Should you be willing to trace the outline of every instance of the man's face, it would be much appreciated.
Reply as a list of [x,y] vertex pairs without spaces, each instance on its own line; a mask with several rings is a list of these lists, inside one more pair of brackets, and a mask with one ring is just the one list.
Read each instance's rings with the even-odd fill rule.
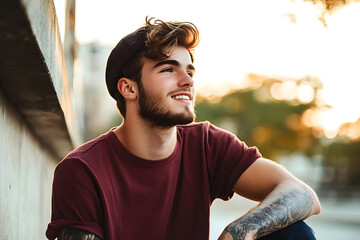
[[172,53],[166,60],[156,61],[145,58],[143,60],[142,79],[138,87],[139,89],[139,113],[141,117],[149,121],[156,126],[165,127],[172,127],[179,124],[187,124],[193,122],[195,118],[194,107],[195,96],[194,83],[192,77],[195,71],[190,55],[184,47],[176,47]]

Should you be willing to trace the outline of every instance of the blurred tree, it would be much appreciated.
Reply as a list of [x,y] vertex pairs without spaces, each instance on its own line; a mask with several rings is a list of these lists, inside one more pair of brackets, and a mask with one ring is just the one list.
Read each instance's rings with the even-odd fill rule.
[[209,100],[199,97],[196,107],[197,113],[197,121],[202,121],[207,120],[236,134],[240,139],[244,141],[250,146],[257,146],[265,157],[276,159],[277,156],[296,151],[300,151],[308,155],[312,155],[317,149],[313,147],[318,144],[318,140],[311,133],[311,129],[307,127],[302,123],[301,118],[302,113],[311,106],[312,103],[292,105],[284,101],[272,101],[258,102],[254,96],[257,90],[239,90],[223,97],[220,102],[213,104]]
[[303,0],[306,1],[310,1],[314,3],[314,4],[318,4],[319,3],[323,5],[326,11],[331,11],[344,5],[350,2],[352,0]]
[[360,118],[355,123],[344,123],[341,127],[337,138],[333,141],[327,144],[323,144],[322,150],[323,160],[324,158],[323,164],[328,174],[325,182],[324,180],[324,188],[336,190],[337,194],[343,196],[347,196],[355,192],[360,193]]
[[340,128],[338,135],[343,138],[348,139],[352,141],[360,141],[360,120],[359,118],[356,122],[350,123],[344,123]]
[[323,184],[323,188],[327,190],[336,190],[338,196],[345,196],[349,197],[354,193],[359,193],[360,189],[360,162],[359,158],[360,154],[360,141],[349,142],[339,141],[335,141],[324,147],[322,153],[324,160],[323,164],[327,171],[327,175],[326,179]]
[[326,27],[327,25],[325,18],[325,15],[333,13],[333,12],[349,3],[358,1],[360,0],[303,0],[306,2],[311,2],[316,5],[319,4],[322,6],[323,6],[323,10],[321,16],[319,16],[319,19]]

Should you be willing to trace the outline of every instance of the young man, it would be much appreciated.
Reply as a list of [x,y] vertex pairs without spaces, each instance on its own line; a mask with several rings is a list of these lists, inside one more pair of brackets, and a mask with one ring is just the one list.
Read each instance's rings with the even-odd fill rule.
[[122,125],[87,143],[70,153],[57,167],[54,173],[52,219],[46,234],[49,239],[104,239],[108,240],[123,239],[147,239],[160,240],[209,239],[209,208],[215,198],[230,199],[234,193],[259,202],[258,206],[226,227],[219,239],[303,239],[315,239],[310,228],[302,220],[320,212],[320,204],[316,195],[312,189],[297,179],[276,163],[262,158],[257,149],[248,147],[232,134],[216,127],[207,122],[199,123],[191,123],[195,120],[194,105],[195,93],[193,76],[195,72],[192,53],[199,41],[198,31],[192,23],[170,22],[148,19],[145,26],[123,38],[113,50],[108,59],[106,74],[106,83],[110,94],[116,101],[124,120]]

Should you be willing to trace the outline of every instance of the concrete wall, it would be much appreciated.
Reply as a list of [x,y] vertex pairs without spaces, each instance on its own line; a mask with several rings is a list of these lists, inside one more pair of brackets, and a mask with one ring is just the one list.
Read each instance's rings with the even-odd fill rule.
[[51,155],[47,149],[41,146],[22,117],[6,98],[2,92],[0,92],[0,191],[0,240],[28,239],[45,239],[44,233],[50,218],[51,200],[51,186],[54,168],[57,160]]
[[[73,57],[66,57],[72,60],[66,65],[53,0],[10,0],[0,2],[0,240],[35,239],[45,239],[45,231],[50,220],[51,210],[51,188],[54,169],[56,165],[68,152],[81,143],[82,139],[81,126],[82,117],[78,113],[83,113],[75,106],[83,106],[78,102],[82,99],[72,86],[76,83],[68,77],[67,70],[72,74]],[[74,0],[66,0],[70,7],[72,22],[74,19]],[[75,47],[67,46],[68,51],[74,51]],[[66,29],[73,35],[74,29]],[[68,24],[69,28],[73,28],[74,24]],[[76,56],[73,52],[66,56]],[[76,94],[78,100],[73,100]]]

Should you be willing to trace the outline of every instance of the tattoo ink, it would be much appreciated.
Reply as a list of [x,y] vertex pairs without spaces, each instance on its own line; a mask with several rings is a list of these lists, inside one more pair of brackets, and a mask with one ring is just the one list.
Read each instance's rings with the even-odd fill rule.
[[230,233],[234,240],[240,240],[245,238],[246,234],[252,231],[256,231],[256,239],[281,229],[295,222],[305,219],[310,215],[312,207],[314,203],[310,195],[304,187],[303,191],[298,190],[294,190],[290,192],[283,192],[277,193],[269,199],[267,199],[255,209],[227,226],[224,230]]

